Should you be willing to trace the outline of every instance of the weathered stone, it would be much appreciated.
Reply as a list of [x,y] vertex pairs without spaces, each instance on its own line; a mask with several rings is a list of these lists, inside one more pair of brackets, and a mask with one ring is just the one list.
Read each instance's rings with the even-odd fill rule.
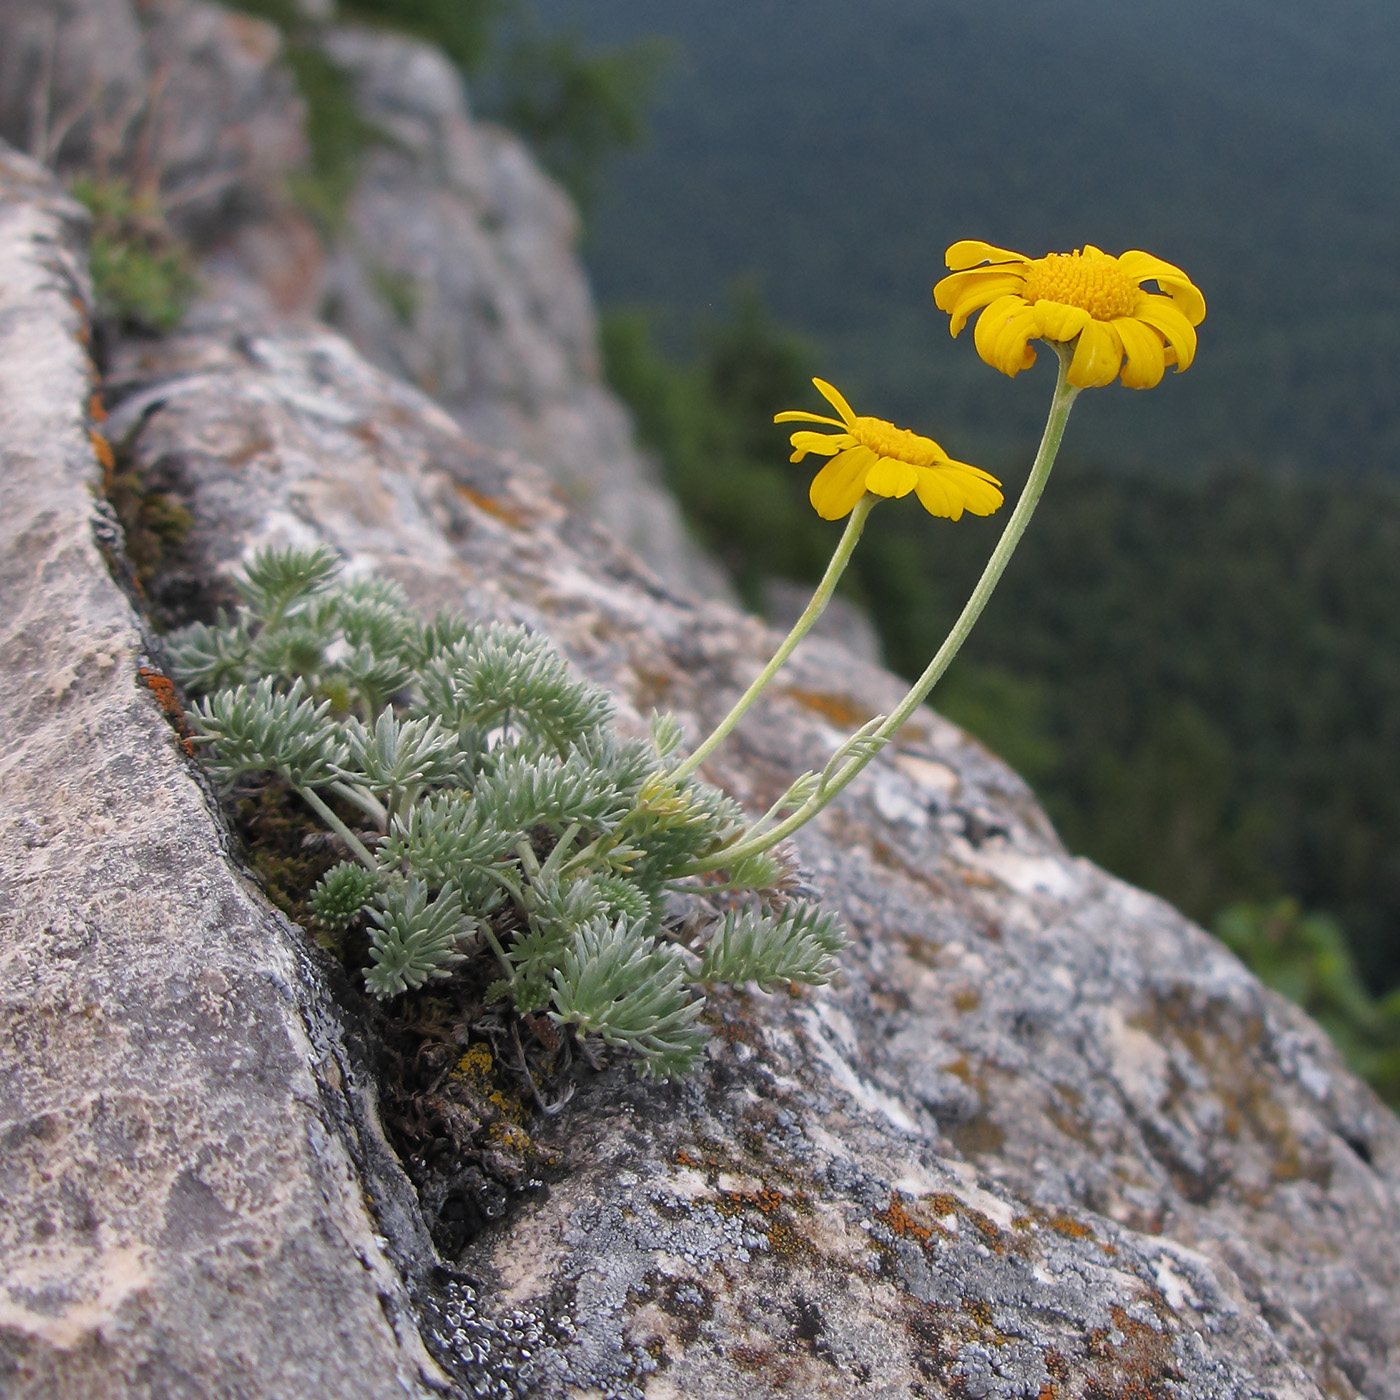
[[243,225],[286,214],[285,177],[305,164],[308,152],[302,106],[289,73],[278,64],[282,42],[274,26],[253,16],[195,0],[0,0],[0,136],[60,170],[91,170],[100,159],[109,173],[157,190],[178,231],[201,247],[227,242]]
[[[622,1064],[583,1074],[566,1113],[531,1128],[560,1164],[453,1259],[436,1260],[423,1213],[378,1127],[356,998],[240,873],[209,799],[160,710],[155,642],[107,572],[99,541],[121,571],[119,532],[94,498],[102,473],[89,440],[79,217],[32,164],[7,154],[0,165],[0,580],[0,707],[9,744],[0,766],[0,1015],[3,1019],[0,1360],[7,1395],[379,1396],[451,1387],[486,1396],[1111,1396],[1400,1398],[1400,1124],[1344,1067],[1320,1031],[1170,908],[1066,854],[1024,784],[959,730],[926,710],[798,843],[805,880],[847,915],[854,937],[838,986],[798,997],[733,992],[711,1001],[714,1044],[704,1071],[673,1087],[638,1083]],[[326,541],[355,569],[398,577],[419,603],[530,622],[616,694],[623,725],[639,729],[653,705],[676,710],[693,737],[716,719],[765,658],[774,636],[723,604],[688,602],[560,502],[540,470],[471,441],[441,406],[369,365],[337,334],[258,318],[266,300],[240,295],[237,307],[205,303],[177,337],[116,346],[104,389],[123,466],[188,508],[194,527],[151,577],[148,604],[164,622],[205,614],[228,595],[229,575],[257,544]],[[756,811],[898,693],[895,678],[815,639],[706,770]],[[471,153],[437,145],[445,124],[404,104],[426,134],[419,157],[474,190]]]
[[601,523],[673,587],[711,597],[726,592],[721,572],[690,543],[673,499],[661,486],[654,465],[636,449],[625,409],[601,381],[594,308],[576,251],[578,215],[561,189],[540,170],[519,138],[500,128],[472,122],[460,76],[440,53],[424,43],[378,31],[336,27],[324,35],[325,52],[351,77],[362,116],[392,139],[369,147],[347,214],[349,232],[331,257],[326,292],[330,318],[371,361],[430,393],[478,441],[518,452],[551,474],[573,506]]
[[288,176],[305,172],[309,156],[302,101],[281,62],[279,32],[261,19],[195,0],[0,0],[0,136],[66,170],[90,167],[98,145],[110,148],[111,169],[159,188],[174,227],[200,253],[209,297],[293,320],[324,312],[374,362],[432,394],[478,440],[521,453],[548,471],[573,505],[603,524],[675,589],[727,597],[725,576],[691,541],[653,462],[634,445],[628,414],[600,377],[595,314],[577,251],[578,217],[571,203],[512,133],[472,121],[460,75],[438,50],[382,30],[314,26],[332,17],[326,4],[301,5],[313,39],[348,77],[367,129],[385,138],[368,141],[342,229],[328,248],[288,195]]
[[[196,773],[161,713],[175,698],[148,666],[140,621],[108,572],[97,539],[120,543],[98,505],[104,470],[89,434],[82,216],[35,166],[5,151],[0,154],[0,699],[6,745],[0,764],[0,1192],[0,1391],[11,1397],[379,1396],[440,1394],[441,1375],[418,1339],[401,1275],[379,1237],[406,1185],[380,1144],[371,1106],[308,946],[240,875]],[[365,1167],[390,1184],[366,1192]],[[414,1248],[412,1231],[397,1231],[399,1247]]]
[[[706,1072],[675,1088],[638,1084],[621,1065],[585,1080],[566,1114],[536,1131],[562,1158],[557,1179],[450,1262],[471,1278],[418,1291],[428,1336],[459,1378],[539,1395],[1120,1395],[1236,1396],[1399,1395],[1400,1125],[1345,1069],[1321,1033],[1173,910],[1064,852],[1024,784],[960,731],[926,711],[799,843],[806,878],[848,917],[855,937],[839,987],[798,997],[736,994],[712,1002],[716,1038]],[[617,696],[625,725],[659,703],[678,712],[693,735],[720,715],[775,639],[724,605],[681,602],[554,502],[539,476],[468,442],[430,402],[372,370],[332,334],[266,332],[209,322],[162,343],[127,347],[112,369],[113,430],[149,483],[182,499],[197,524],[153,594],[163,608],[212,606],[236,563],[260,543],[324,540],[357,569],[397,577],[426,608],[446,603],[542,628]],[[776,690],[708,771],[758,811],[800,770],[824,762],[844,731],[897,698],[895,679],[822,641],[804,646]]]

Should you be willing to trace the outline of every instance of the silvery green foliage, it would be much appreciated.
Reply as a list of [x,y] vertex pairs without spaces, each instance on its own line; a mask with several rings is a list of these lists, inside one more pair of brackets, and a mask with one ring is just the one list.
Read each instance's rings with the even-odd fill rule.
[[835,970],[834,958],[846,943],[838,921],[829,913],[813,905],[792,905],[775,919],[751,908],[728,912],[706,946],[700,977],[706,982],[739,982],[751,980],[766,986],[786,981],[821,985],[829,981]]
[[200,699],[189,714],[216,777],[226,788],[255,772],[276,775],[298,792],[353,856],[328,872],[308,897],[317,921],[335,931],[360,921],[372,939],[365,986],[382,999],[450,977],[468,955],[487,949],[502,973],[486,996],[632,1051],[646,1074],[669,1076],[691,1067],[704,1044],[701,985],[724,982],[824,983],[832,977],[844,936],[832,915],[778,895],[784,867],[772,854],[747,857],[730,867],[725,891],[748,891],[747,901],[684,942],[674,940],[663,919],[671,890],[701,891],[691,868],[735,839],[744,826],[739,806],[715,788],[666,776],[682,734],[673,716],[655,716],[649,741],[624,739],[613,730],[611,701],[601,688],[577,678],[546,639],[520,627],[472,623],[447,613],[425,622],[413,616],[398,586],[378,579],[343,580],[330,551],[288,549],[257,554],[240,581],[237,615],[185,628],[168,640],[173,670]]

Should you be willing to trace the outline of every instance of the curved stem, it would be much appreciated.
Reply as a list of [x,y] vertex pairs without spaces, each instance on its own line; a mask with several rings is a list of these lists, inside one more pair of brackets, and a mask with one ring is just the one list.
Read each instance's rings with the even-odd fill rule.
[[1056,389],[1040,446],[1019,500],[969,600],[937,653],[894,711],[874,730],[872,748],[846,762],[822,787],[819,793],[776,826],[759,834],[746,836],[734,845],[696,863],[686,874],[726,867],[737,859],[760,853],[786,838],[816,815],[867,766],[877,750],[889,741],[922,703],[954,659],[989,600],[1034,513],[1059,450],[1070,409],[1079,390],[1068,383],[1067,375],[1072,353],[1071,347],[1053,343],[1060,360]]
[[880,497],[867,492],[856,505],[849,518],[844,533],[810,602],[774,655],[723,720],[695,751],[668,774],[668,780],[674,784],[688,778],[732,731],[826,608],[859,540],[869,513]]
[[294,785],[297,792],[317,814],[345,843],[352,853],[372,872],[380,873],[382,867],[360,840],[311,788],[298,785]]
[[331,790],[360,808],[386,832],[388,828],[388,814],[384,806],[371,793],[360,787],[347,781],[336,781],[329,785]]

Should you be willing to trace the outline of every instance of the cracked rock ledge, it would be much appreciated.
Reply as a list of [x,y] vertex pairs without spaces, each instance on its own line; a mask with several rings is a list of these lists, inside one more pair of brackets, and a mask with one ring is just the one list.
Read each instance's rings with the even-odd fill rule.
[[[195,527],[148,590],[153,609],[194,617],[227,596],[229,575],[257,545],[326,542],[355,570],[397,578],[424,609],[444,605],[538,627],[616,696],[622,724],[639,729],[654,705],[676,711],[692,739],[723,712],[775,639],[729,605],[681,597],[559,502],[540,471],[470,440],[444,411],[311,322],[291,331],[231,305],[204,304],[174,336],[113,346],[102,390],[112,417],[93,422],[82,215],[35,164],[8,151],[0,159],[0,702],[7,745],[0,763],[0,1197],[0,1394],[17,1397],[902,1397],[1400,1398],[1400,1127],[1311,1023],[1178,912],[1065,852],[1025,784],[959,729],[926,710],[798,843],[805,880],[846,917],[854,939],[835,986],[794,996],[739,991],[711,999],[712,1048],[702,1072],[669,1087],[640,1082],[619,1063],[586,1077],[565,1113],[530,1127],[557,1165],[452,1259],[437,1256],[420,1204],[378,1125],[370,1045],[351,989],[245,875],[208,790],[158,704],[159,640],[112,571],[121,536],[103,502],[98,425],[132,471],[188,508]],[[706,772],[755,809],[900,693],[898,681],[827,640],[810,643]]]

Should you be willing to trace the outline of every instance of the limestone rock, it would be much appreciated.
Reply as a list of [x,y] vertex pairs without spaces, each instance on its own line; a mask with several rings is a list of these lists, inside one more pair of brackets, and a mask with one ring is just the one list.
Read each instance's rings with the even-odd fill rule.
[[0,136],[59,169],[90,170],[102,159],[110,171],[156,187],[178,231],[206,250],[252,223],[287,217],[281,182],[307,160],[304,113],[290,74],[278,63],[282,42],[274,26],[252,15],[193,0],[0,0]]
[[[81,214],[31,162],[0,152],[0,725],[0,1116],[0,1391],[10,1397],[375,1396],[442,1394],[442,1377],[415,1330],[403,1278],[379,1233],[396,1214],[392,1191],[405,1189],[374,1124],[372,1086],[361,1083],[309,946],[241,876],[198,776],[161,713],[175,698],[149,666],[141,622],[112,578],[97,542],[116,538],[97,504],[104,472],[87,429],[93,374],[86,354]],[[415,1247],[411,1229],[397,1235],[401,1249]],[[365,1188],[388,1170],[388,1189]]]
[[[1064,852],[1024,784],[960,731],[927,711],[799,842],[806,879],[846,915],[855,936],[839,986],[799,997],[733,994],[712,1002],[716,1036],[706,1071],[675,1087],[642,1085],[618,1065],[584,1081],[566,1114],[535,1129],[560,1157],[558,1172],[447,1263],[457,1273],[413,1281],[424,1336],[445,1368],[482,1394],[950,1396],[1400,1396],[1400,1124],[1345,1069],[1321,1032],[1175,911]],[[212,607],[237,562],[261,543],[324,540],[357,569],[397,577],[421,604],[525,621],[550,633],[582,670],[613,688],[626,724],[659,703],[680,713],[692,736],[720,715],[775,639],[725,606],[677,601],[631,559],[559,506],[540,475],[472,443],[426,398],[376,372],[330,332],[289,333],[211,317],[165,342],[126,346],[111,368],[112,433],[150,484],[181,499],[196,525],[151,595],[166,614]],[[800,769],[821,764],[848,727],[893,703],[895,679],[823,641],[802,648],[784,679],[708,771],[758,810]]]
[[371,361],[427,391],[478,441],[516,451],[551,474],[573,506],[598,521],[674,588],[711,597],[725,592],[721,572],[694,547],[652,463],[635,448],[628,414],[601,379],[595,312],[577,252],[578,218],[572,204],[511,132],[471,120],[460,75],[438,51],[420,42],[387,33],[346,27],[326,31],[324,52],[351,77],[362,116],[392,139],[364,151],[362,173],[347,210],[348,230],[331,259],[326,289],[330,318]]
[[[776,639],[725,604],[688,601],[558,497],[546,472],[468,436],[450,413],[319,325],[280,322],[228,265],[233,302],[206,301],[177,336],[114,346],[102,390],[112,417],[90,421],[80,216],[33,163],[0,155],[0,711],[8,744],[0,766],[0,1197],[0,1389],[18,1396],[689,1396],[1346,1397],[1400,1400],[1400,1124],[1344,1067],[1320,1031],[1169,907],[1066,854],[1024,783],[960,731],[926,710],[798,843],[805,879],[847,917],[854,939],[837,986],[795,997],[732,992],[710,1003],[715,1040],[704,1071],[673,1087],[639,1083],[620,1062],[582,1075],[567,1111],[531,1127],[558,1165],[448,1259],[377,1122],[373,1045],[357,995],[251,884],[168,717],[179,703],[158,672],[159,642],[107,569],[127,578],[90,427],[102,426],[126,469],[188,509],[194,526],[153,575],[142,603],[162,624],[205,615],[227,596],[231,571],[258,544],[326,541],[355,569],[395,576],[419,603],[529,622],[615,693],[624,726],[659,706],[677,711],[692,738],[721,715]],[[900,691],[894,677],[816,638],[706,771],[756,811]],[[450,187],[446,227],[517,180],[523,209],[549,190],[488,133],[462,128],[450,87],[415,78],[422,51],[387,42],[364,57],[365,103],[403,101],[404,198]],[[528,312],[552,326],[555,386],[588,369],[578,301]],[[514,287],[558,288],[558,269],[532,270],[535,212],[516,229]],[[147,26],[218,19],[213,7],[168,0],[142,10]]]
[[434,395],[474,438],[521,453],[550,473],[568,500],[607,527],[676,590],[727,597],[723,573],[692,543],[653,462],[635,447],[628,413],[601,379],[594,309],[577,251],[578,217],[563,191],[540,170],[518,137],[472,119],[458,71],[432,46],[379,30],[314,25],[331,17],[325,4],[300,7],[328,58],[347,75],[364,120],[385,139],[369,141],[344,223],[329,249],[288,195],[288,177],[304,173],[310,155],[302,107],[272,24],[200,0],[0,0],[0,136],[64,169],[89,168],[100,145],[113,148],[113,168],[158,184],[175,229],[200,252],[209,297],[293,320],[325,311],[369,359]]

